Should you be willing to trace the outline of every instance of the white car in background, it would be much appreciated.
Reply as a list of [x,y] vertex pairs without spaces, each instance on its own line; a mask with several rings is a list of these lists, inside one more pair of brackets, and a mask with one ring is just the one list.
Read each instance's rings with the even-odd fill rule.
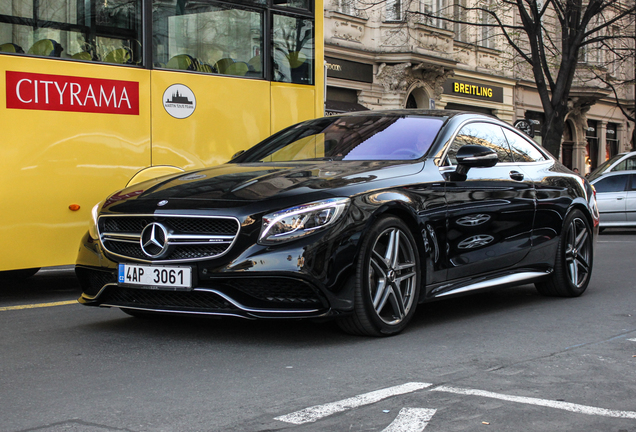
[[612,172],[625,171],[636,171],[636,150],[631,152],[618,154],[607,160],[588,175],[586,176],[590,182],[605,174]]

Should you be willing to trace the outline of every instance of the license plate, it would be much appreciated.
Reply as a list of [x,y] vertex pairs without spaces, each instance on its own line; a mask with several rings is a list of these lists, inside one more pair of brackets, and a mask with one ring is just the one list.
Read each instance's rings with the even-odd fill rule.
[[119,264],[119,273],[118,282],[121,284],[135,285],[144,286],[151,289],[187,289],[192,287],[192,271],[191,267],[154,266],[130,264]]

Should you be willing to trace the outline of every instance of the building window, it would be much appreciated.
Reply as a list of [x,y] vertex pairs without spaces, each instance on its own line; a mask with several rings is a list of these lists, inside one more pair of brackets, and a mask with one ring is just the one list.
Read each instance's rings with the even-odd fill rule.
[[386,21],[401,21],[403,16],[402,11],[402,0],[386,0]]
[[587,120],[588,127],[586,131],[586,139],[587,143],[586,148],[587,154],[586,161],[586,165],[590,166],[590,171],[594,170],[598,165],[598,151],[599,141],[598,143],[597,121],[591,120]]
[[459,21],[453,24],[454,27],[455,39],[462,42],[468,42],[468,26],[463,22],[466,22],[466,0],[454,0],[453,7],[453,14],[455,21]]
[[618,125],[615,123],[608,123],[606,131],[606,161],[620,152],[620,144],[618,134]]
[[335,0],[335,4],[336,8],[337,11],[344,14],[353,16],[355,15],[354,10],[353,0]]
[[421,22],[426,25],[443,29],[446,28],[446,22],[443,20],[438,18],[442,13],[444,9],[444,0],[421,0],[420,4],[421,18],[422,16]]
[[496,22],[493,16],[487,11],[488,10],[493,11],[493,4],[492,0],[485,2],[484,8],[487,9],[481,11],[481,23],[485,25],[482,27],[480,45],[487,48],[495,49],[495,28]]

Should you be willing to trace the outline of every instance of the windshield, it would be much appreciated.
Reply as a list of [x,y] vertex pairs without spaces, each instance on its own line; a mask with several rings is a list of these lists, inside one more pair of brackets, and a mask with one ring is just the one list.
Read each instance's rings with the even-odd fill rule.
[[237,162],[280,162],[314,160],[412,160],[421,158],[428,151],[443,123],[443,118],[427,117],[361,115],[357,116],[329,117],[301,123],[291,127],[271,137],[257,145],[235,160]]
[[625,155],[623,154],[618,154],[611,158],[606,161],[599,166],[588,175],[588,180],[590,181],[600,176],[606,170],[608,166],[612,164]]

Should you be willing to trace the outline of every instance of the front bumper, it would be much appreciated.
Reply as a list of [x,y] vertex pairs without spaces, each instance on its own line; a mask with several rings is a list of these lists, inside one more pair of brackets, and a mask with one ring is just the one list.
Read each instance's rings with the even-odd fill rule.
[[247,318],[303,318],[328,316],[334,314],[327,297],[311,284],[304,280],[297,278],[273,276],[222,278],[198,283],[192,290],[180,291],[127,286],[117,284],[117,271],[80,266],[76,266],[76,271],[83,292],[78,302],[91,306],[115,307],[146,311],[202,315],[235,316]]
[[268,248],[258,247],[248,248],[237,256],[229,256],[222,259],[197,261],[186,263],[192,268],[193,288],[186,290],[159,289],[148,286],[134,286],[118,283],[118,263],[105,254],[100,244],[87,234],[82,241],[76,267],[76,273],[83,292],[78,302],[90,306],[115,307],[132,310],[200,315],[233,316],[248,318],[314,318],[332,316],[350,312],[353,307],[353,288],[349,279],[353,248],[339,245],[335,254],[331,247],[312,248],[309,243],[296,242],[285,247]]

